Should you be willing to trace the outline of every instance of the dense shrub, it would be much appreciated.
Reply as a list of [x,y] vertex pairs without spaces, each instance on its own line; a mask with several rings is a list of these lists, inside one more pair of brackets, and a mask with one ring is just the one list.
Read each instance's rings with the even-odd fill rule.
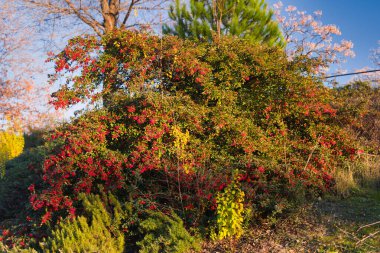
[[0,181],[0,220],[9,219],[19,217],[24,215],[31,210],[29,200],[29,189],[30,185],[39,185],[41,181],[41,174],[43,166],[43,161],[48,154],[52,153],[56,144],[52,142],[41,146],[25,150],[24,152],[17,157],[7,162],[6,167],[5,175]]
[[32,248],[18,247],[19,246],[13,247],[9,247],[0,242],[0,252],[5,253],[37,253],[39,252]]
[[340,87],[334,89],[334,97],[335,97],[333,105],[337,110],[337,120],[341,125],[343,127],[350,131],[354,136],[362,141],[362,143],[368,147],[372,147],[371,152],[377,154],[380,149],[380,133],[379,129],[380,121],[380,87],[371,87],[370,82],[360,81],[355,81],[347,85]]
[[244,193],[241,188],[238,182],[238,178],[235,176],[233,181],[226,187],[222,193],[218,193],[216,200],[217,206],[217,238],[222,239],[226,238],[233,237],[239,238],[243,232],[244,210],[243,204],[244,202]]
[[337,116],[334,120],[351,135],[355,137],[363,148],[356,151],[359,159],[354,159],[344,162],[343,166],[335,173],[336,183],[336,189],[341,195],[346,196],[353,192],[362,188],[373,187],[377,188],[380,184],[380,152],[380,132],[379,128],[380,122],[380,91],[379,87],[373,87],[369,82],[361,81],[355,81],[347,85],[336,88],[332,90],[334,97],[333,106],[337,111]]
[[129,31],[116,31],[99,41],[94,37],[79,37],[70,41],[64,51],[52,59],[57,67],[52,82],[66,76],[65,84],[55,93],[54,105],[58,108],[72,105],[82,101],[97,103],[103,98],[105,108],[86,112],[72,122],[57,129],[51,137],[58,145],[44,161],[41,177],[43,183],[30,186],[32,208],[41,212],[41,222],[56,221],[68,215],[75,217],[78,213],[78,198],[80,194],[111,192],[122,202],[138,203],[140,210],[159,210],[165,213],[172,209],[183,218],[186,226],[207,225],[209,220],[214,217],[217,206],[216,196],[233,182],[233,172],[238,168],[240,190],[245,192],[244,205],[248,207],[258,207],[258,213],[274,203],[279,207],[301,190],[306,193],[327,191],[333,184],[333,172],[346,160],[353,159],[357,152],[355,144],[334,120],[336,112],[330,105],[332,97],[329,90],[311,73],[312,66],[303,58],[290,61],[281,49],[255,46],[241,39],[228,37],[217,43],[197,43],[168,36],[161,38]]
[[176,253],[185,253],[191,250],[200,250],[199,242],[187,232],[183,225],[183,221],[178,216],[174,214],[170,217],[159,212],[148,211],[147,216],[139,225],[139,230],[143,237],[137,244],[140,248],[139,252],[144,253],[157,253],[161,252]]
[[[136,210],[129,204],[122,205],[113,195],[107,195],[103,193],[102,195],[84,194],[79,194],[79,198],[82,202],[81,213],[82,214],[73,219],[67,219],[60,221],[49,237],[39,244],[44,252],[59,252],[57,251],[69,252],[135,252],[136,246],[139,247],[139,252],[187,252],[191,249],[199,249],[199,244],[185,229],[182,221],[177,215],[173,214],[170,217],[159,212],[148,211],[141,213],[137,219],[134,218],[132,212]],[[125,244],[125,239],[130,243],[130,239],[137,240],[131,244]],[[124,238],[130,236],[131,238]]]
[[27,149],[36,147],[44,145],[44,136],[50,132],[49,128],[46,128],[42,129],[30,129],[28,133],[24,134],[25,144],[25,148],[24,146],[25,151]]
[[[45,252],[98,252],[109,252],[111,253],[124,252],[124,236],[118,227],[121,223],[122,212],[121,207],[111,194],[108,199],[102,200],[99,195],[80,195],[80,198],[83,202],[84,211],[87,217],[83,216],[79,216],[72,220],[64,220],[59,224],[57,229],[53,231],[51,236],[41,244],[42,250]],[[112,213],[109,212],[104,205],[104,202],[107,203],[111,200],[114,204]]]

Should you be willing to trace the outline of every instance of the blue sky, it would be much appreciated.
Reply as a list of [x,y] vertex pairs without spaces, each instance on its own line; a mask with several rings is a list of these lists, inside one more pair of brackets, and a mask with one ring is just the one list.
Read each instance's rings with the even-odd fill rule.
[[[380,0],[297,0],[281,0],[285,7],[289,5],[294,5],[300,10],[310,13],[317,10],[321,10],[323,12],[322,19],[323,24],[334,24],[341,29],[342,35],[336,38],[339,40],[343,39],[350,40],[354,43],[354,50],[356,57],[348,60],[342,67],[349,72],[353,72],[364,67],[374,68],[373,64],[369,58],[371,49],[378,47],[378,42],[380,39]],[[341,83],[345,82],[350,79],[346,77],[344,78],[338,78],[337,81]],[[279,1],[277,0],[266,0],[271,5]]]

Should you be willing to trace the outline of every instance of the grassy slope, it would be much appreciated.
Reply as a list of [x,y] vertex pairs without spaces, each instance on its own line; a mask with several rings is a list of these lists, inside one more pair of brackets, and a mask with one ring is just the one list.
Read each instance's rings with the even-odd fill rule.
[[306,205],[293,213],[285,215],[285,218],[277,220],[274,226],[267,223],[261,224],[248,232],[237,242],[233,244],[227,242],[215,244],[206,242],[203,252],[314,252],[380,252],[380,232],[372,237],[360,242],[359,241],[372,233],[380,230],[380,224],[375,225],[358,230],[360,227],[380,220],[380,190],[376,191],[373,190],[357,194],[346,199],[333,199],[320,201],[311,205]]

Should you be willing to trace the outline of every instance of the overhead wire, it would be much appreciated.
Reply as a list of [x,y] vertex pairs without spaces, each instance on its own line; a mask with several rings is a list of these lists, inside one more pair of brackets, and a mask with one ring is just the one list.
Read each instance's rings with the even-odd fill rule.
[[349,73],[341,74],[335,74],[328,76],[322,78],[325,79],[337,77],[347,76],[354,75],[369,73],[380,72],[380,69],[375,69],[373,70],[361,71]]

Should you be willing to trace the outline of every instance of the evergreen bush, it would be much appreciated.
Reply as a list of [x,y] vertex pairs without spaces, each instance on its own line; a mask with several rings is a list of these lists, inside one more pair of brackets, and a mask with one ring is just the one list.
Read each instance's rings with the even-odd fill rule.
[[162,252],[173,253],[182,253],[189,252],[191,249],[200,251],[200,245],[198,241],[187,232],[183,225],[182,221],[176,214],[172,213],[170,217],[160,212],[148,211],[147,214],[147,218],[139,224],[139,231],[145,237],[136,244],[140,247],[139,253],[158,253]]
[[[81,195],[86,216],[79,216],[72,220],[67,219],[58,224],[57,229],[53,231],[51,236],[44,242],[41,243],[41,247],[44,252],[84,252],[100,252],[119,253],[124,251],[124,236],[117,227],[120,226],[120,211],[121,213],[120,206],[114,206],[112,214],[107,211],[99,195]],[[111,195],[109,198],[115,199]]]

